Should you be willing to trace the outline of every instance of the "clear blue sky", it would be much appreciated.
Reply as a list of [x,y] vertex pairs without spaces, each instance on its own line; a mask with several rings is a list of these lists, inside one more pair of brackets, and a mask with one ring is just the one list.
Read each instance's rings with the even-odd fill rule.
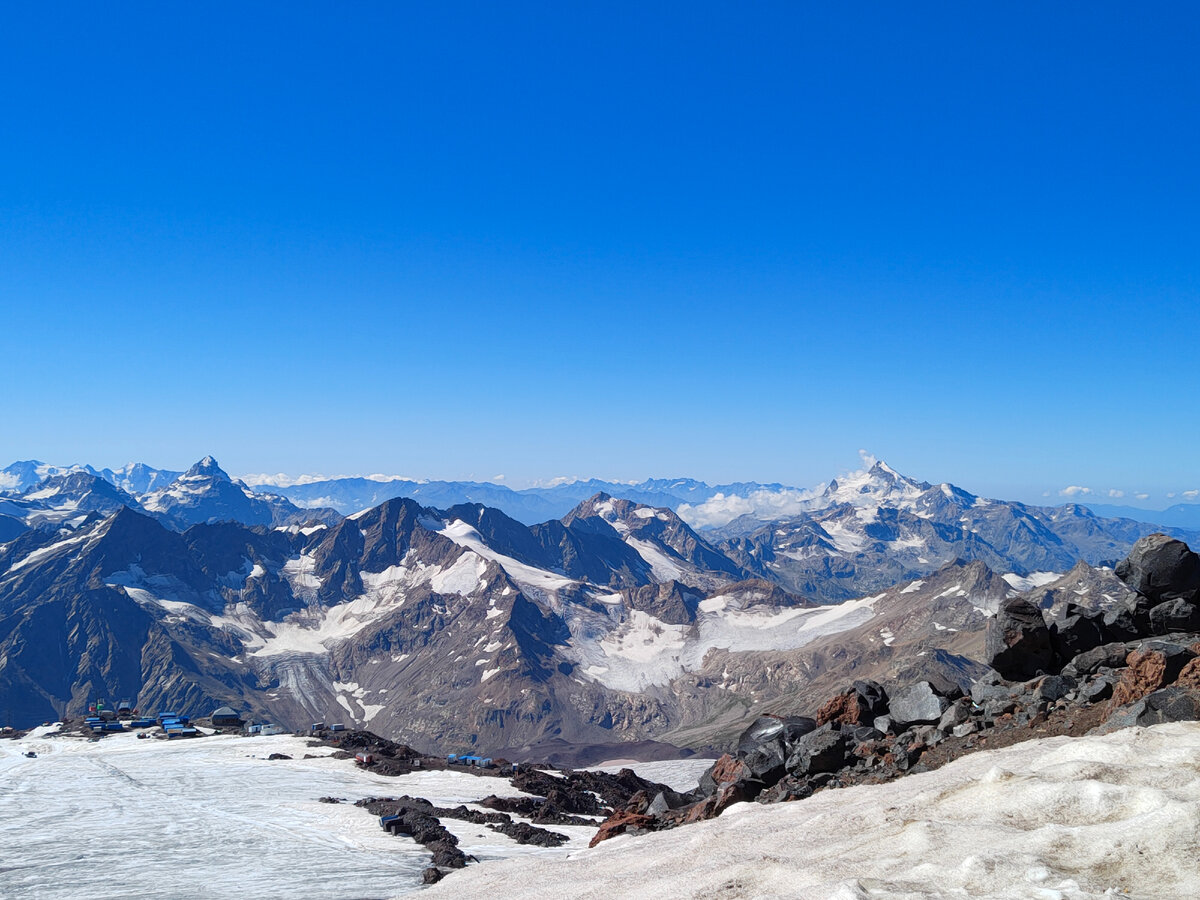
[[0,15],[0,374],[0,457],[114,465],[133,459],[178,468],[211,451],[230,472],[391,472],[445,478],[672,475],[812,484],[853,465],[863,447],[905,472],[995,495],[1034,497],[1070,485],[1164,492],[1200,487],[1200,278],[1200,12],[1194,4],[731,4],[548,4],[8,4]]

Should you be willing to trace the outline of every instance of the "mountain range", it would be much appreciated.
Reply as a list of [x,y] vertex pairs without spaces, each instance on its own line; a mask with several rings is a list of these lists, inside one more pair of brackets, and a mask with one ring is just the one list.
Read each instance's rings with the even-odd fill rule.
[[92,469],[45,470],[41,480],[0,498],[0,621],[0,712],[19,724],[80,712],[96,697],[134,698],[142,710],[177,708],[197,713],[228,703],[249,717],[301,727],[308,721],[340,718],[428,749],[477,746],[532,756],[541,741],[605,742],[651,738],[692,746],[721,743],[751,709],[803,710],[846,677],[967,679],[978,670],[983,625],[1002,599],[1021,590],[1046,606],[1080,601],[1118,602],[1127,594],[1106,566],[1153,526],[1098,517],[1079,505],[1047,508],[980,498],[956,487],[915,482],[882,463],[793,500],[787,514],[767,523],[750,513],[701,532],[674,509],[600,491],[582,499],[562,516],[528,524],[482,502],[431,506],[407,497],[390,498],[349,516],[252,490],[207,457],[182,474],[142,470],[143,491],[130,491]]

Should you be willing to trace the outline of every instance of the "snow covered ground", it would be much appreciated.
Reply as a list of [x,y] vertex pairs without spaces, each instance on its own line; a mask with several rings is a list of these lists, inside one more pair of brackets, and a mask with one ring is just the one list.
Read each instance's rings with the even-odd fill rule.
[[1053,900],[1124,897],[1164,900],[1200,897],[1200,723],[1177,723],[1083,739],[1053,738],[967,756],[940,770],[886,784],[823,792],[805,801],[769,806],[740,803],[717,820],[641,837],[619,837],[565,859],[495,862],[454,873],[423,896],[429,898],[503,897],[507,900],[578,898],[803,898],[807,900],[998,898]]
[[[419,889],[420,873],[431,857],[420,844],[381,832],[374,817],[351,804],[365,796],[423,796],[438,805],[453,806],[491,794],[521,796],[504,778],[481,779],[466,773],[424,772],[392,779],[356,769],[348,761],[300,758],[330,752],[294,737],[209,737],[186,742],[136,739],[134,734],[111,735],[98,743],[50,734],[40,728],[22,740],[0,740],[0,896],[6,900],[127,897],[386,898]],[[485,827],[444,819],[465,852],[486,860],[517,855],[557,855],[587,846],[594,828],[554,828],[572,837],[566,848],[554,850],[524,847]],[[320,796],[344,797],[349,802],[337,805],[318,803]],[[275,752],[293,756],[292,761],[266,761]],[[32,749],[37,759],[22,756]]]

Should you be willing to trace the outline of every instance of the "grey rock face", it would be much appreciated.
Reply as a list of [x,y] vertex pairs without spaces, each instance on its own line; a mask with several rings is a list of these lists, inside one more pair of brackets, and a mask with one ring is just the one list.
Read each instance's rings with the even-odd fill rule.
[[1004,677],[1013,680],[1024,680],[1051,669],[1054,657],[1049,630],[1039,609],[1020,597],[1005,601],[995,617],[988,622],[985,639],[986,645],[986,662]]
[[1182,542],[1159,532],[1139,539],[1128,555],[1115,569],[1116,574],[1133,590],[1153,600],[1162,601],[1178,598],[1195,599],[1200,593],[1200,558]]
[[949,705],[949,701],[935,692],[932,685],[927,682],[915,682],[896,693],[891,697],[889,705],[890,715],[900,728],[915,724],[934,724],[938,722]]

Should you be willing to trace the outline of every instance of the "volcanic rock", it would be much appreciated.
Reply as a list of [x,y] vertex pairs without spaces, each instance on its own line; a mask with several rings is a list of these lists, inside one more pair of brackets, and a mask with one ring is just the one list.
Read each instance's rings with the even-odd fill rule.
[[1049,630],[1039,609],[1019,596],[1005,602],[995,617],[988,621],[985,634],[986,662],[1006,679],[1024,680],[1051,669],[1054,657]]
[[1179,632],[1187,632],[1200,631],[1200,607],[1181,597],[1161,603],[1152,608],[1149,613],[1151,634],[1164,635]]
[[1154,533],[1138,540],[1126,558],[1115,567],[1115,574],[1133,590],[1155,601],[1163,601],[1182,597],[1193,601],[1200,593],[1200,558],[1182,542],[1161,533]]

